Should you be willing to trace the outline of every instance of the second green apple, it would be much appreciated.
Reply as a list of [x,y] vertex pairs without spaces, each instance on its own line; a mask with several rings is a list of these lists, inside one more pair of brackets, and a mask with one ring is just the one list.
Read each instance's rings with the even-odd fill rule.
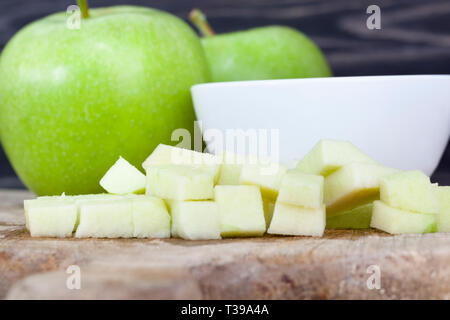
[[190,15],[190,19],[200,31],[203,36],[202,42],[214,82],[249,80],[281,79],[300,78],[328,77],[333,75],[321,50],[309,37],[295,29],[284,26],[267,26],[240,31],[216,35],[206,20],[205,15],[195,8]]

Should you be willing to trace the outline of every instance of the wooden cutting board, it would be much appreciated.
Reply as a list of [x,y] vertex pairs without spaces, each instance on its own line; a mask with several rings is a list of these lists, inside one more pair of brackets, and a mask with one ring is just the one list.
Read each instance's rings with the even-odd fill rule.
[[[87,298],[114,299],[344,299],[450,299],[450,233],[394,236],[375,231],[327,231],[323,238],[300,237],[270,237],[205,241],[186,241],[178,239],[159,240],[155,239],[71,239],[31,238],[25,229],[22,205],[22,200],[33,196],[27,191],[0,190],[0,298],[19,299],[23,298],[40,299],[56,298],[61,299],[83,299]],[[73,274],[66,273],[68,267],[74,265],[79,266],[81,289],[68,289],[66,283]],[[375,286],[379,270],[380,287]]]

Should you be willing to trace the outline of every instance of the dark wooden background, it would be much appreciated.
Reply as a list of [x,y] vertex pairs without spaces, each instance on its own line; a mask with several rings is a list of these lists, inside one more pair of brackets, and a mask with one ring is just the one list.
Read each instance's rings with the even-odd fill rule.
[[[168,11],[186,19],[191,8],[196,7],[203,9],[207,14],[211,23],[218,33],[272,24],[288,25],[297,28],[313,38],[324,51],[336,76],[368,75],[421,74],[450,74],[450,0],[294,0],[140,0],[129,1],[105,0],[89,0],[90,6],[95,7],[119,4],[132,4],[152,7]],[[75,4],[76,0],[0,0],[0,49],[4,46],[14,33],[29,22],[57,11],[65,11],[69,5]],[[22,184],[16,177],[3,152],[0,149],[0,187],[22,188]],[[366,8],[372,4],[380,5],[381,10],[382,30],[367,30],[366,25]],[[447,150],[432,179],[442,184],[450,184],[450,149],[448,145]]]

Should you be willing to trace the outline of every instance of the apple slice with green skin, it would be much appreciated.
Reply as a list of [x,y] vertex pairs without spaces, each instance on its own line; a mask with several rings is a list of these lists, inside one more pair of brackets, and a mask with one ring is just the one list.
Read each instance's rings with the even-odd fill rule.
[[360,206],[353,209],[338,213],[334,215],[327,217],[326,222],[326,228],[333,229],[369,229],[371,221],[373,206],[373,202],[365,205]]
[[199,29],[204,36],[202,42],[210,68],[213,82],[245,80],[282,79],[313,77],[327,77],[332,75],[327,62],[321,51],[312,40],[296,29],[282,26],[268,26],[224,34],[215,35],[212,29],[207,22],[203,14],[197,9],[191,12],[190,19]]
[[320,208],[323,204],[323,188],[324,180],[323,176],[302,173],[298,170],[289,170],[282,180],[282,181],[277,201],[286,204],[294,205],[312,208]]
[[374,204],[371,223],[371,227],[393,234],[412,234],[431,233],[436,232],[437,227],[436,216],[435,214],[426,214],[393,208],[381,201],[375,201]]
[[327,207],[327,215],[331,216],[341,212],[346,211],[379,199],[379,187],[381,178],[397,173],[399,170],[375,164],[363,163],[351,163],[343,167],[326,177],[324,183],[324,201]]
[[147,177],[146,194],[166,199],[177,200],[181,201],[186,200],[205,200],[212,199],[214,195],[214,175],[209,172],[197,167],[182,165],[157,165],[153,166],[147,167]]
[[264,214],[263,204],[260,189],[256,186],[227,186],[217,185],[214,190],[214,198],[218,206],[220,219],[220,228],[222,237],[247,236],[260,236],[264,234],[266,230],[266,224]]
[[308,208],[285,204],[277,201],[275,207],[272,220],[269,228],[267,232],[270,234],[291,235],[300,236],[316,236],[321,237],[323,234],[325,229],[326,219],[325,206],[323,205],[319,208]]
[[269,228],[271,221],[273,217],[273,214],[275,206],[275,201],[271,199],[269,199],[263,198],[263,204],[264,216],[266,224],[266,230]]
[[26,225],[32,237],[71,237],[75,227],[78,213],[77,206],[73,200],[73,199],[61,197],[54,198],[56,199],[36,200],[25,200],[24,205],[25,209]]
[[123,158],[119,156],[119,158],[109,170],[105,174],[100,181],[100,185],[108,192],[112,194],[121,194],[142,193],[145,191],[146,177],[136,168]]
[[134,231],[133,236],[137,238],[169,238],[171,234],[170,230],[171,226],[171,218],[168,212],[164,201],[158,198],[149,196],[139,195],[128,195],[127,198],[132,202],[132,211]]
[[391,175],[380,180],[380,200],[392,207],[414,212],[435,214],[439,212],[438,200],[435,194],[434,189],[430,181],[430,178],[420,171],[414,170],[413,171],[401,172]]
[[303,172],[318,175],[327,176],[341,167],[352,162],[369,163],[377,164],[377,163],[362,151],[348,141],[344,141],[328,139],[322,139],[297,163],[297,169]]
[[257,160],[257,163],[253,163],[253,161],[247,161],[247,163],[243,165],[240,177],[240,184],[248,185],[252,185],[259,186],[261,191],[262,196],[269,199],[276,200],[278,195],[282,180],[287,171],[287,167],[282,164]]
[[218,207],[214,201],[172,201],[171,203],[172,227],[175,232],[175,235],[184,239],[191,240],[198,240],[219,239],[221,238],[220,231],[220,223]]
[[437,198],[439,202],[439,212],[437,216],[437,232],[450,232],[450,186],[435,186],[434,188]]
[[91,237],[98,238],[128,238],[133,237],[134,232],[133,219],[133,206],[130,199],[122,198],[120,199],[96,200],[82,200],[78,201],[79,213],[79,217],[80,221],[75,234],[77,238]]
[[161,165],[177,165],[190,166],[202,169],[214,175],[215,182],[219,179],[221,158],[208,153],[203,153],[163,144],[159,144],[158,146],[147,159],[143,162],[142,166],[146,171],[150,166]]

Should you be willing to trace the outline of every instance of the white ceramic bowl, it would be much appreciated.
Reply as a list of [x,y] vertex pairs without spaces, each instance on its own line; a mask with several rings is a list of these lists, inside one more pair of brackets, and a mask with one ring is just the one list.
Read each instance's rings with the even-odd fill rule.
[[[378,76],[250,81],[200,84],[191,88],[196,114],[202,125],[202,130],[215,129],[225,134],[227,129],[279,129],[279,160],[291,166],[303,157],[317,141],[323,138],[341,139],[350,141],[382,164],[405,170],[418,169],[431,176],[443,153],[450,134],[450,75],[416,75],[412,76]],[[220,151],[210,142],[207,147],[215,153]]]

